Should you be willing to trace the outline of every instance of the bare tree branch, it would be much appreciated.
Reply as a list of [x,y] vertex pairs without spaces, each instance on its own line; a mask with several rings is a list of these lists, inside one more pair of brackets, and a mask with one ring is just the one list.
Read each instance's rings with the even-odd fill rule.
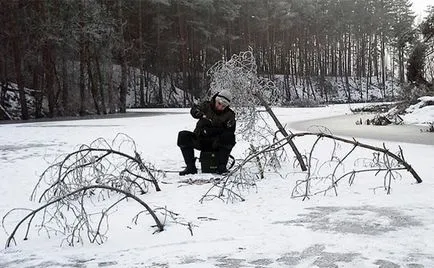
[[[158,231],[163,231],[163,225],[147,204],[137,197],[137,194],[143,194],[148,192],[149,184],[153,185],[157,192],[161,190],[158,184],[157,177],[162,176],[161,172],[156,171],[143,162],[133,140],[125,134],[118,134],[111,143],[101,138],[95,140],[89,145],[81,145],[77,151],[67,154],[64,158],[49,166],[42,174],[31,194],[31,200],[36,200],[40,203],[44,203],[38,208],[30,211],[15,227],[7,242],[7,248],[15,238],[15,233],[24,222],[28,222],[24,238],[27,239],[36,214],[40,215],[39,231],[46,232],[49,237],[51,233],[60,233],[65,235],[65,239],[69,245],[73,245],[77,242],[82,242],[85,235],[91,243],[103,243],[108,229],[108,215],[119,203],[130,198],[141,204],[154,219]],[[97,206],[96,202],[102,202],[106,208],[94,211]],[[45,186],[41,195],[37,197],[37,190]],[[3,227],[6,231],[4,223],[6,217],[11,215],[9,211],[3,218]]]
[[[293,139],[303,137],[313,136],[317,137],[311,146],[310,151],[307,157],[307,171],[304,173],[305,179],[296,181],[295,186],[292,192],[292,197],[302,197],[304,200],[310,196],[322,193],[326,193],[332,189],[337,196],[337,185],[344,178],[349,177],[348,183],[352,185],[357,174],[362,173],[370,172],[376,175],[384,172],[383,187],[389,195],[390,193],[392,181],[401,175],[397,172],[405,170],[413,176],[417,183],[421,183],[423,181],[410,164],[405,161],[402,156],[402,148],[398,154],[393,153],[383,144],[383,148],[362,143],[354,139],[347,139],[320,132],[318,133],[306,132],[301,133],[293,133],[286,137],[276,141],[261,148],[256,148],[243,160],[219,181],[215,183],[204,195],[200,201],[202,202],[207,199],[219,198],[226,201],[237,200],[244,201],[243,193],[256,185],[256,181],[265,177],[261,176],[256,178],[254,174],[263,174],[259,171],[266,168],[262,164],[255,168],[255,163],[260,159],[266,159],[270,153],[281,149]],[[356,148],[362,148],[373,152],[373,158],[364,160],[366,162],[363,168],[342,174],[339,174],[348,160],[351,154],[352,157]],[[316,147],[325,139],[331,140],[334,144],[330,159],[319,159],[314,156]],[[345,143],[353,146],[342,156],[338,156],[336,148],[338,143]],[[318,176],[314,169],[320,169],[326,165],[330,166],[330,172],[325,176]],[[321,189],[313,189],[311,182],[314,180],[322,181],[325,186]],[[279,170],[280,176],[285,177],[283,170]]]
[[[112,186],[133,192],[137,188],[142,194],[146,192],[148,187],[146,183],[151,183],[157,191],[161,190],[157,180],[157,176],[163,176],[161,172],[151,170],[142,160],[136,148],[133,140],[125,135],[117,135],[112,144],[116,144],[118,150],[114,149],[105,139],[97,139],[89,145],[83,145],[77,150],[68,154],[60,161],[50,166],[44,171],[36,185],[31,195],[32,200],[36,199],[37,190],[43,182],[49,185],[40,196],[38,201],[49,200],[53,196],[58,196],[72,191],[83,186],[95,184]],[[132,155],[121,151],[122,146],[126,146],[131,147]]]
[[[108,211],[121,201],[125,200],[126,198],[130,198],[134,200],[144,207],[154,220],[159,231],[164,231],[164,225],[160,221],[152,209],[143,201],[134,195],[128,192],[118,188],[101,185],[93,185],[89,186],[83,187],[74,191],[50,201],[36,209],[33,210],[22,219],[15,227],[9,236],[6,242],[6,247],[10,247],[11,241],[15,241],[15,235],[17,231],[23,223],[29,220],[26,231],[25,240],[27,239],[31,223],[37,213],[41,211],[45,210],[49,207],[62,201],[70,202],[67,198],[80,194],[81,200],[80,204],[84,211],[84,197],[87,192],[93,189],[103,189],[121,194],[124,196],[118,201],[113,204],[101,214],[101,218],[106,218]],[[67,227],[72,227],[73,231],[71,236],[74,238],[78,236],[81,237],[80,232],[84,229],[84,225],[82,221],[78,221],[72,226],[64,226]],[[89,240],[92,242],[96,240],[96,237],[101,237],[101,234],[99,232],[101,225],[101,219],[97,226],[96,231],[94,231]],[[87,231],[90,236],[92,229],[87,225]],[[56,209],[55,213],[60,213],[60,211]],[[45,225],[44,219],[41,225]],[[83,219],[86,219],[86,217],[79,217]]]

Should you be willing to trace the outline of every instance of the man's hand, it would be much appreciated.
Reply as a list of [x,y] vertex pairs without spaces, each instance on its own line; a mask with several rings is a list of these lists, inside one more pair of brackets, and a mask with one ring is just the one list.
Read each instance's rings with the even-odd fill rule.
[[198,119],[204,116],[204,113],[200,110],[200,106],[198,105],[194,105],[191,109],[190,113],[194,119],[195,118]]
[[202,128],[206,127],[210,127],[212,126],[211,121],[206,118],[200,118],[197,123],[197,127]]
[[209,134],[208,132],[208,128],[212,126],[211,122],[208,119],[204,118],[200,118],[197,123],[197,129],[199,129],[199,134],[203,136],[207,136]]

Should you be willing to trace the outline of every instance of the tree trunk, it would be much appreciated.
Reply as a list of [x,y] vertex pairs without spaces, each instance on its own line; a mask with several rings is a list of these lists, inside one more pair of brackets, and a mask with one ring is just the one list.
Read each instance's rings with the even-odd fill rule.
[[[96,84],[96,80],[92,71],[91,61],[90,57],[89,60],[87,62],[87,70],[89,82],[90,89],[95,108],[97,114],[101,114],[101,113],[98,100],[98,92]],[[89,48],[89,46],[86,47]],[[88,53],[89,55],[89,50]]]
[[62,82],[63,80],[62,89],[62,99],[63,115],[69,115],[71,111],[70,112],[69,97],[69,87],[68,70],[67,61],[65,53],[62,56]]
[[381,48],[381,74],[382,82],[381,86],[382,92],[382,97],[384,98],[386,95],[385,89],[386,71],[385,52],[386,48],[385,43],[385,33],[382,33]]
[[[145,108],[145,102],[144,81],[144,74],[145,64],[144,60],[142,56],[141,55],[139,60],[140,64],[139,88],[139,106],[143,108],[144,106]],[[143,18],[142,1],[139,1],[139,48],[141,52],[144,51],[143,38],[143,26],[142,28],[143,22],[142,23]]]
[[[268,104],[259,93],[254,95],[259,99],[261,103],[272,118],[279,130],[285,138],[289,137],[289,135],[285,129],[275,115],[271,108]],[[288,143],[289,143],[299,163],[302,170],[302,171],[306,171],[307,169],[302,156],[295,145],[291,139],[288,139]]]
[[43,58],[44,72],[46,78],[45,81],[45,90],[48,102],[48,117],[52,118],[55,114],[55,104],[54,81],[54,60],[52,59],[52,55],[54,48],[49,40],[47,40],[45,45],[44,46]]
[[85,63],[86,59],[85,50],[86,52],[85,44],[86,44],[85,40],[84,25],[85,21],[84,16],[85,4],[85,0],[81,0],[81,2],[79,6],[80,8],[80,28],[79,53],[80,57],[79,68],[79,86],[80,96],[79,113],[81,116],[85,115],[86,110],[85,105],[85,97],[86,99],[85,92]]
[[126,107],[127,83],[127,73],[128,69],[127,67],[126,52],[126,48],[124,35],[123,14],[122,0],[119,0],[118,3],[119,27],[120,25],[120,37],[121,41],[120,48],[121,72],[121,79],[119,89],[119,106],[121,114],[126,112]]
[[107,114],[107,109],[105,100],[104,81],[102,73],[98,54],[96,55],[95,56],[95,60],[96,70],[98,78],[98,82],[99,94],[101,105],[101,109],[103,114]]
[[113,64],[111,60],[109,60],[108,65],[108,73],[107,77],[108,81],[108,101],[109,111],[107,112],[111,113],[109,114],[116,113],[116,106],[114,98],[114,92],[115,92],[113,84]]
[[21,108],[21,118],[24,120],[28,120],[29,118],[28,108],[27,104],[25,91],[24,86],[24,81],[22,71],[22,61],[21,54],[19,50],[19,43],[17,39],[15,37],[14,41],[13,50],[14,59],[15,71],[17,82],[18,89]]

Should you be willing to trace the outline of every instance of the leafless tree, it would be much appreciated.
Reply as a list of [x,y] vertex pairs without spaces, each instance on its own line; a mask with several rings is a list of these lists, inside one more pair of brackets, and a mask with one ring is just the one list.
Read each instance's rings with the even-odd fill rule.
[[[147,204],[135,195],[119,188],[102,185],[90,185],[88,186],[83,186],[73,191],[52,199],[35,209],[14,209],[10,211],[3,217],[2,224],[5,229],[5,218],[13,212],[20,210],[25,210],[30,212],[21,219],[10,234],[6,242],[6,247],[10,247],[12,242],[16,242],[16,237],[18,229],[27,222],[24,240],[28,239],[32,224],[34,220],[39,220],[38,227],[39,231],[45,231],[49,237],[52,234],[63,234],[68,245],[73,246],[77,243],[83,243],[87,236],[89,242],[101,244],[107,239],[106,235],[109,229],[108,218],[114,208],[129,197],[144,207],[144,211],[150,214],[155,222],[158,232],[164,230],[164,226],[155,213]],[[98,201],[103,201],[109,198],[112,200],[107,207],[99,211],[88,207],[95,204]],[[143,212],[140,212],[134,217],[136,218]],[[38,218],[36,214],[42,214]]]
[[39,180],[32,194],[31,198],[36,199],[37,191],[42,183],[49,185],[40,196],[38,201],[40,202],[44,200],[48,201],[52,198],[73,191],[82,186],[93,185],[105,185],[123,189],[129,192],[138,192],[142,194],[148,192],[149,184],[153,185],[156,191],[161,191],[156,178],[162,174],[150,169],[150,164],[143,162],[137,150],[135,143],[131,138],[124,134],[118,134],[110,144],[107,140],[101,138],[94,141],[89,145],[83,145],[77,150],[67,155],[59,161],[53,164],[44,171]]
[[[218,198],[228,202],[236,200],[243,201],[245,193],[255,188],[258,181],[267,177],[271,172],[284,178],[301,176],[305,177],[296,181],[292,193],[293,198],[301,197],[305,200],[311,196],[331,192],[338,195],[337,186],[348,179],[349,186],[353,184],[357,176],[363,173],[370,173],[374,176],[382,174],[383,178],[381,187],[390,195],[392,182],[401,176],[402,171],[409,172],[419,184],[423,180],[405,159],[401,147],[397,153],[391,152],[384,144],[382,148],[359,142],[355,139],[345,139],[322,131],[318,132],[308,132],[294,133],[270,143],[264,143],[264,145],[251,150],[247,157],[219,181],[215,182],[203,196],[200,201]],[[307,167],[306,172],[285,172],[298,161],[288,158],[285,148],[291,140],[303,138],[316,137],[307,153],[303,156],[306,161]],[[332,149],[326,159],[317,153],[319,145],[327,140],[332,141]],[[361,158],[355,149],[362,149],[372,153],[372,158]],[[339,154],[337,149],[341,148],[344,143],[352,145],[343,155]],[[349,166],[352,171],[345,171]],[[378,185],[372,188],[378,189]]]
[[[75,151],[66,155],[59,161],[51,165],[43,172],[32,193],[31,200],[37,200],[41,205],[35,209],[12,209],[3,218],[2,225],[6,231],[5,219],[13,213],[22,210],[29,211],[12,230],[6,242],[6,247],[10,246],[12,241],[16,241],[17,231],[23,224],[27,223],[24,239],[28,238],[33,222],[37,221],[38,231],[45,231],[47,235],[56,234],[63,234],[68,245],[73,245],[78,242],[83,243],[86,237],[92,243],[103,243],[107,238],[107,233],[109,229],[108,219],[110,214],[118,207],[121,202],[131,199],[145,209],[138,212],[134,218],[134,223],[142,213],[149,213],[155,222],[156,231],[163,231],[164,225],[159,219],[151,207],[138,197],[150,191],[150,186],[154,187],[156,191],[161,191],[157,181],[163,174],[155,170],[151,164],[143,162],[133,140],[125,134],[118,134],[111,143],[101,138],[96,140],[89,145],[82,145]],[[43,192],[38,195],[39,189]]]
[[[266,123],[262,124],[257,121],[263,119],[257,106],[263,106],[276,125],[282,135],[288,136],[287,132],[280,123],[270,107],[270,104],[276,104],[279,97],[279,91],[271,80],[258,76],[256,61],[251,48],[250,50],[233,55],[230,60],[226,61],[223,60],[216,63],[208,72],[211,79],[210,91],[214,93],[225,89],[230,90],[233,95],[233,104],[237,117],[238,132],[247,140],[252,144],[261,130],[265,128],[272,132],[272,128]],[[289,140],[289,144],[297,159],[302,170],[305,171],[306,167],[303,158],[292,140]]]
[[[306,136],[317,136],[308,155],[308,164],[309,168],[304,179],[297,181],[292,194],[293,197],[303,197],[303,201],[310,196],[323,193],[325,194],[331,191],[338,195],[337,188],[338,184],[342,183],[346,178],[351,186],[359,174],[368,172],[376,176],[383,173],[382,187],[389,195],[391,192],[391,186],[393,181],[402,176],[400,171],[405,171],[411,174],[417,183],[421,183],[422,179],[420,177],[410,164],[406,161],[401,146],[396,154],[391,152],[383,142],[383,147],[378,147],[359,142],[355,139],[347,139],[323,132],[309,133],[311,132],[304,132],[291,135],[291,139]],[[315,158],[315,152],[320,142],[325,142],[325,140],[331,140],[334,144],[329,158],[325,159],[321,159]],[[359,155],[354,151],[361,148],[372,153],[370,158],[365,158],[355,157],[354,163],[350,162],[350,158]],[[343,144],[349,144],[352,146],[343,155],[339,155],[336,149]],[[345,171],[346,163],[354,168],[350,171]],[[327,165],[325,174],[320,170]],[[315,187],[312,186],[315,181]]]

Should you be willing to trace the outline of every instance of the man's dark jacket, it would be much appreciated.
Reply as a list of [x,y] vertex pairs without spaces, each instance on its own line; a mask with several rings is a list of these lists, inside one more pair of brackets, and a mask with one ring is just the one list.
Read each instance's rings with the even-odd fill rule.
[[234,111],[227,107],[222,111],[217,111],[215,108],[215,98],[212,98],[212,100],[203,102],[201,104],[193,106],[190,111],[193,118],[199,119],[197,123],[195,128],[194,133],[200,137],[212,138],[220,135],[224,133],[226,134],[230,133],[234,134],[236,126],[235,117]]

